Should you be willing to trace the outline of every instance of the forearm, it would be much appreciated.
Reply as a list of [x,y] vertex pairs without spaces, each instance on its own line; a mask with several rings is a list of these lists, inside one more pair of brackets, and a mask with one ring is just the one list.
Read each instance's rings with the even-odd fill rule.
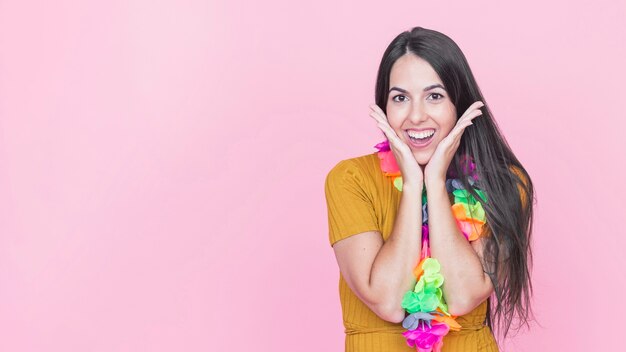
[[444,277],[444,282],[442,288],[444,297],[451,312],[462,310],[468,304],[469,294],[478,282],[482,282],[484,275],[482,265],[478,256],[458,227],[453,213],[444,182],[435,182],[427,185],[428,207],[429,240],[431,256],[439,261],[441,265],[441,273]]
[[380,304],[385,306],[381,310],[387,312],[390,321],[401,321],[404,317],[404,310],[401,306],[402,298],[407,291],[412,290],[416,282],[413,271],[419,260],[421,244],[422,206],[422,193],[423,187],[404,184],[399,207],[397,213],[392,232],[389,237],[384,243],[374,261],[370,275],[370,288],[379,299]]

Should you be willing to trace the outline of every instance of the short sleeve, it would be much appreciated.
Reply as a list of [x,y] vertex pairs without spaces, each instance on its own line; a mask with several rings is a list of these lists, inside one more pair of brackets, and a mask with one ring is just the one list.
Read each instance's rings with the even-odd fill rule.
[[380,231],[375,210],[373,206],[371,194],[367,191],[366,185],[369,181],[357,164],[349,159],[341,161],[329,171],[325,181],[325,194],[327,205],[328,216],[329,238],[331,246],[338,241],[356,234],[369,231]]

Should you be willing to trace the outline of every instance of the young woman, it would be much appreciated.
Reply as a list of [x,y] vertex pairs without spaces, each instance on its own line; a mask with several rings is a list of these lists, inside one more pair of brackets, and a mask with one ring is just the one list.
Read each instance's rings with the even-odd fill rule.
[[526,326],[532,315],[530,271],[532,260],[530,241],[532,229],[534,192],[531,179],[502,136],[479,89],[465,57],[453,40],[437,31],[416,27],[397,36],[386,49],[379,67],[375,93],[376,104],[371,106],[370,115],[387,138],[377,146],[378,152],[340,161],[326,176],[325,191],[328,208],[329,236],[340,271],[339,290],[346,336],[345,351],[498,351],[494,331],[506,337],[514,318]]

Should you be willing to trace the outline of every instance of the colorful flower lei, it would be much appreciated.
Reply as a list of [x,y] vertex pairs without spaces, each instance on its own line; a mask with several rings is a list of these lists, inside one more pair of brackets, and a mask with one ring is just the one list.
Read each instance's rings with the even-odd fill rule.
[[[444,299],[441,287],[444,281],[444,277],[440,272],[440,265],[437,259],[430,257],[426,188],[422,193],[422,212],[423,216],[422,231],[422,244],[420,261],[413,272],[417,280],[414,290],[406,292],[401,305],[410,314],[404,318],[402,325],[408,331],[402,332],[409,346],[414,347],[420,352],[439,352],[443,345],[443,337],[451,330],[459,331],[461,327],[456,320],[457,316],[450,315]],[[480,202],[475,199],[462,185],[460,179],[455,176],[454,171],[449,169],[446,181],[446,190],[454,195],[454,202],[452,210],[459,228],[469,242],[479,238],[486,220],[485,213]],[[402,192],[402,176],[392,151],[390,149],[388,139],[374,146],[378,149],[377,154],[380,160],[380,165],[384,175],[390,177],[395,188]],[[466,166],[465,170],[469,175],[468,182],[483,201],[487,201],[486,193],[478,189],[478,179],[472,159],[470,157],[461,159],[461,164]]]

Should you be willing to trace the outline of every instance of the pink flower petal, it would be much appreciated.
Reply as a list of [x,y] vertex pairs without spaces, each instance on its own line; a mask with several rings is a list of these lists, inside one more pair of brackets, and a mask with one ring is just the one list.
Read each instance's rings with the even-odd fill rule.
[[388,151],[382,151],[377,153],[380,160],[380,165],[383,172],[394,174],[400,171],[392,151],[390,150]]

